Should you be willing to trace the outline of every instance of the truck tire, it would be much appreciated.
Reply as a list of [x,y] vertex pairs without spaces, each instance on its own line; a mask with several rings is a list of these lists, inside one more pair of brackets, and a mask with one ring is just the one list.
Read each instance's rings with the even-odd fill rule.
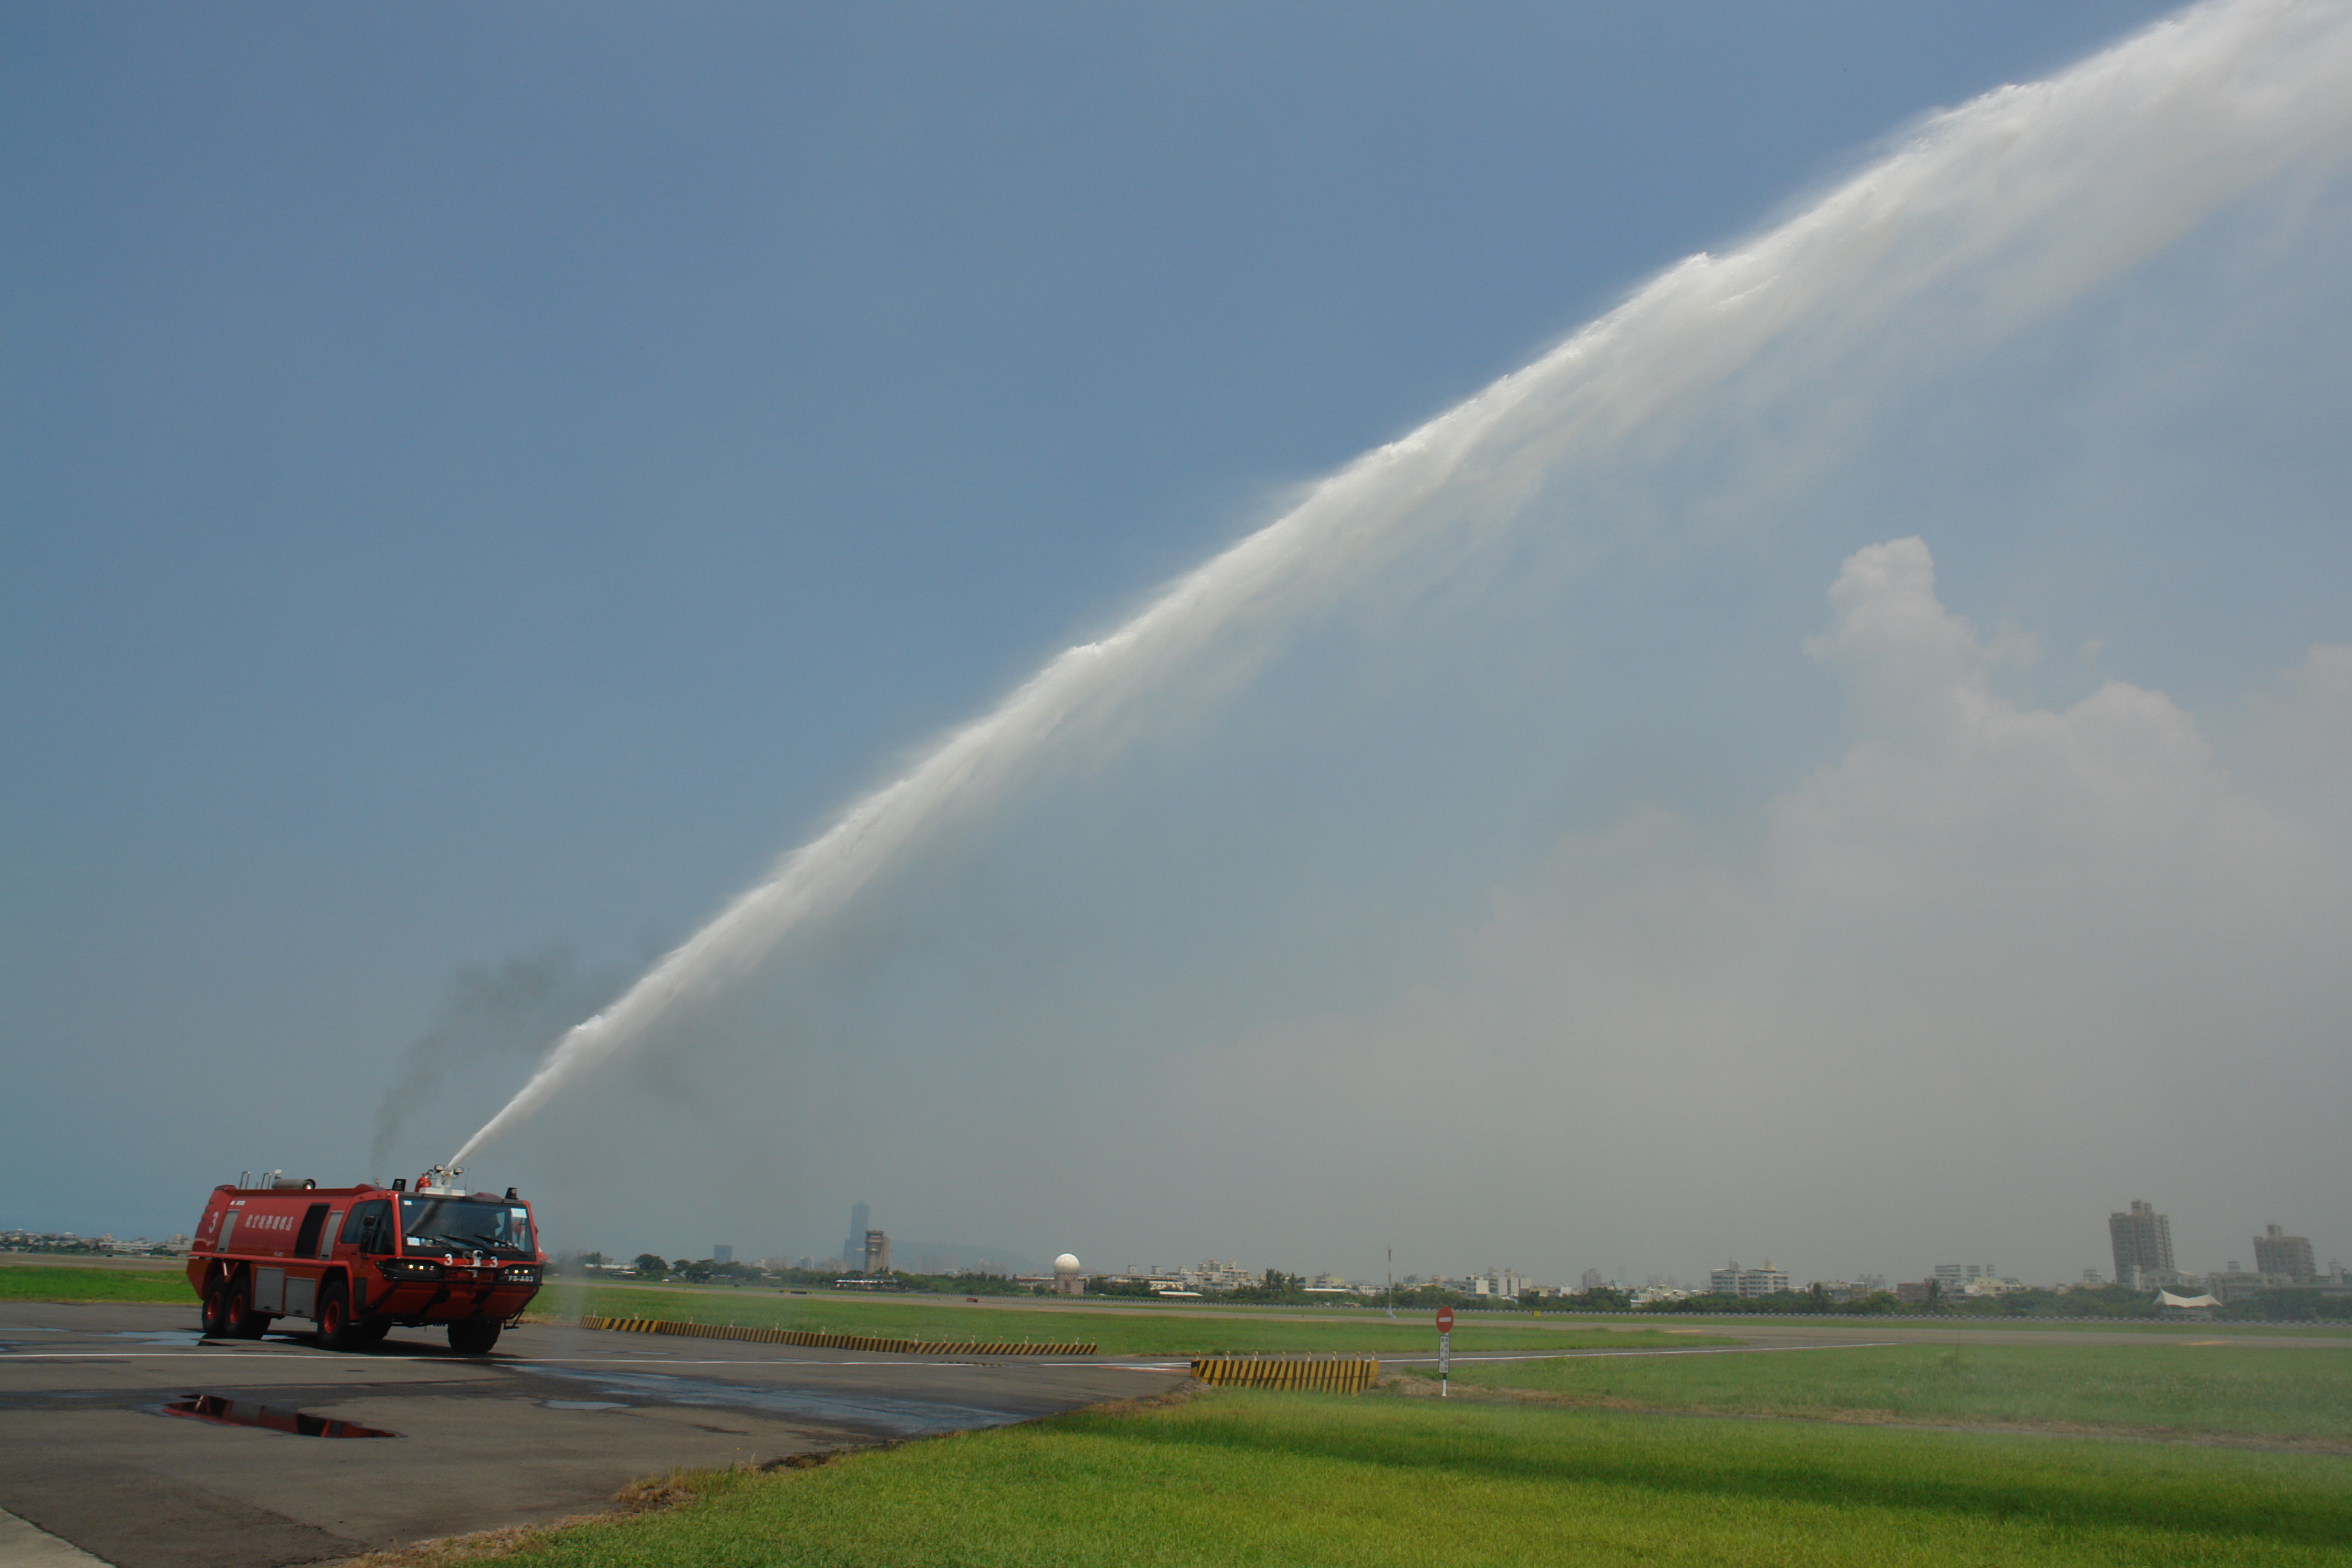
[[447,1333],[451,1349],[460,1354],[476,1355],[488,1353],[499,1340],[502,1324],[493,1320],[472,1319],[453,1321],[448,1324]]
[[265,1332],[270,1321],[268,1315],[253,1310],[250,1278],[240,1272],[228,1286],[227,1337],[257,1340]]
[[207,1338],[231,1338],[235,1319],[232,1306],[229,1279],[225,1272],[216,1272],[208,1282],[202,1301],[202,1334]]
[[342,1280],[331,1280],[321,1289],[314,1321],[319,1345],[330,1351],[346,1352],[364,1349],[369,1342],[364,1333],[353,1321],[348,1287]]

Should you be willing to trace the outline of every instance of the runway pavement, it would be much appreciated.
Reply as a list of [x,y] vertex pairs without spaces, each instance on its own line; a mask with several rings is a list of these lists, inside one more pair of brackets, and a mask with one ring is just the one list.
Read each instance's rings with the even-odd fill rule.
[[[1013,1422],[1181,1384],[1189,1369],[1171,1360],[930,1358],[532,1327],[509,1330],[489,1357],[455,1356],[438,1335],[400,1330],[376,1352],[335,1355],[290,1334],[253,1342],[200,1341],[190,1306],[0,1304],[0,1510],[121,1568],[263,1568],[326,1561],[429,1538],[598,1510],[628,1481],[680,1468],[718,1467]],[[170,1414],[167,1405],[205,1394],[234,1404],[330,1417],[397,1436],[319,1436]],[[0,1520],[0,1568],[35,1540]]]

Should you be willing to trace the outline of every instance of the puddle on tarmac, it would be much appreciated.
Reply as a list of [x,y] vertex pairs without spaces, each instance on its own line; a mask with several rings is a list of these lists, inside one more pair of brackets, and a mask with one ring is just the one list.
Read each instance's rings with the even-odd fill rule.
[[624,1410],[634,1408],[630,1405],[607,1401],[548,1399],[541,1402],[544,1407],[556,1410],[597,1411]]
[[216,1424],[256,1427],[310,1436],[332,1437],[395,1437],[400,1434],[342,1420],[309,1414],[290,1407],[273,1406],[209,1394],[191,1394],[154,1408],[163,1414],[188,1417]]

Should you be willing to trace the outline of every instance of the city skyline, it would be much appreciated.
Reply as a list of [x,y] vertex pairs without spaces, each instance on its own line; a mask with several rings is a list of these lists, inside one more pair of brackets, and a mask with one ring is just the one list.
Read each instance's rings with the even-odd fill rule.
[[[1881,1289],[1935,1281],[1948,1297],[1967,1293],[1979,1280],[2063,1289],[2101,1274],[2094,1268],[2045,1279],[2021,1279],[1987,1262],[1942,1262],[1893,1268],[1832,1270],[1776,1267],[1769,1255],[1759,1254],[1757,1262],[1689,1270],[1584,1268],[1577,1271],[1521,1273],[1516,1266],[1489,1263],[1474,1268],[1396,1270],[1398,1281],[1444,1280],[1474,1294],[1517,1295],[1522,1285],[1550,1290],[1606,1288],[1634,1291],[1712,1289],[1726,1294],[1758,1295],[1823,1283]],[[2136,1198],[2126,1209],[2109,1214],[2109,1234],[2117,1283],[2127,1283],[2127,1268],[2147,1276],[2131,1289],[2151,1291],[2168,1284],[2223,1278],[2300,1284],[2345,1277],[2342,1258],[2329,1255],[2323,1268],[2312,1239],[2269,1222],[2250,1240],[2254,1269],[2242,1273],[2235,1258],[2200,1268],[2179,1268],[2172,1254],[2168,1215]],[[1252,1282],[1269,1268],[1307,1278],[1369,1285],[1378,1279],[1340,1269],[1294,1268],[1298,1259],[1272,1258],[1254,1266],[1213,1258],[1201,1265],[1091,1265],[1087,1271],[1098,1277],[1184,1275],[1214,1289]],[[916,1272],[1045,1275],[1045,1264],[1000,1249],[953,1243],[898,1243],[898,1267]],[[871,1275],[892,1268],[893,1246],[884,1226],[866,1226],[872,1206],[861,1200],[851,1205],[855,1239],[833,1258],[800,1252],[803,1266],[835,1265]],[[112,1250],[148,1250],[152,1245],[143,1237],[117,1243],[110,1232],[79,1238]],[[0,1226],[0,1247],[25,1247],[34,1236],[19,1228]],[[737,1248],[732,1243],[709,1246],[709,1261],[729,1263]],[[790,1260],[794,1252],[753,1246],[747,1256]],[[591,1245],[557,1248],[573,1253],[607,1249]]]
[[[1629,1288],[1678,1282],[1693,1288],[1732,1276],[1731,1293],[1750,1294],[1819,1282],[1923,1282],[1933,1279],[1955,1291],[1979,1279],[2018,1279],[2026,1284],[2060,1289],[2107,1272],[2089,1264],[2029,1279],[1983,1261],[1949,1262],[1948,1250],[1928,1261],[1879,1261],[1867,1268],[1775,1267],[1771,1252],[1750,1248],[1751,1265],[1734,1258],[1728,1266],[1573,1267],[1521,1271],[1516,1262],[1394,1267],[1394,1278],[1463,1279],[1496,1275],[1553,1288]],[[2126,1234],[2165,1261],[2139,1264],[2169,1279],[2198,1279],[2235,1269],[2237,1264],[2221,1257],[2201,1266],[2179,1267],[2173,1261],[2168,1216],[2143,1199],[2108,1215],[2109,1248],[2117,1267],[2112,1283],[2121,1283]],[[885,1257],[894,1247],[902,1267],[923,1272],[1044,1273],[1047,1265],[1036,1258],[970,1243],[885,1241]],[[2288,1234],[2274,1222],[2249,1238],[2255,1273],[2292,1278],[2342,1272],[2342,1259],[2315,1247],[2310,1237]],[[853,1237],[831,1254],[802,1248],[750,1247],[747,1256],[803,1257],[866,1268],[873,1256],[871,1238],[887,1235],[887,1226],[869,1226],[873,1206],[863,1201],[852,1204]],[[1248,1265],[1231,1259],[1200,1266],[1215,1270],[1222,1285],[1256,1277],[1269,1268],[1309,1277],[1333,1274],[1362,1282],[1376,1276],[1303,1260],[1312,1244]],[[1090,1274],[1174,1273],[1193,1266],[1135,1265],[1135,1257],[1164,1258],[1180,1255],[1130,1245],[1081,1251],[1082,1258],[1130,1259],[1118,1267],[1091,1261]],[[1538,1249],[1522,1247],[1512,1257],[1524,1258]],[[987,1261],[992,1253],[1004,1259],[1001,1266]]]

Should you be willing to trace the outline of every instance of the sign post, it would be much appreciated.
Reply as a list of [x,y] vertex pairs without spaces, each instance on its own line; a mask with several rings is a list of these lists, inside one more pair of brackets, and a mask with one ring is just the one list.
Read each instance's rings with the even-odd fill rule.
[[1448,1306],[1440,1306],[1435,1315],[1435,1322],[1439,1331],[1439,1353],[1438,1362],[1441,1382],[1441,1398],[1447,1397],[1450,1371],[1450,1331],[1454,1320],[1454,1310]]

